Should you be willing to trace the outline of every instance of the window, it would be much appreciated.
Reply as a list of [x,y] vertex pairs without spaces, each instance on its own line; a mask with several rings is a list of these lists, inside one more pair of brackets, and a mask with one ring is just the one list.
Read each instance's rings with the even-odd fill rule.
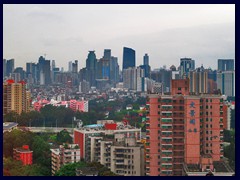
[[181,90],[181,87],[178,87],[178,90]]

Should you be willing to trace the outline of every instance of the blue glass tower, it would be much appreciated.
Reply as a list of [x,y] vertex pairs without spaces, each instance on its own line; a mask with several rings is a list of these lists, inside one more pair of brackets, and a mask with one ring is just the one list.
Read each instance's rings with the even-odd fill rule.
[[135,67],[135,50],[134,50],[130,48],[124,47],[123,50],[123,69],[126,69],[130,67]]

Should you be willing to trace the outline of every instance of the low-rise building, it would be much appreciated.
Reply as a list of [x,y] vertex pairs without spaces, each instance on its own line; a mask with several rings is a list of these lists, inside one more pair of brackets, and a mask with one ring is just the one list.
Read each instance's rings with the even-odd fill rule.
[[80,149],[78,145],[76,144],[63,144],[65,145],[60,145],[60,147],[55,149],[51,149],[51,155],[52,171],[52,175],[54,175],[61,167],[63,165],[71,163],[79,162],[81,159],[80,153]]
[[32,159],[33,151],[30,150],[28,145],[23,145],[22,147],[14,148],[13,151],[13,159],[22,161],[23,165],[31,165],[32,163]]
[[228,164],[223,161],[212,161],[212,160],[211,156],[207,157],[203,157],[201,163],[199,164],[184,164],[183,167],[183,175],[188,176],[207,176],[207,174],[211,173],[213,177],[214,176],[233,176],[235,173]]
[[[120,175],[133,176],[139,176],[144,175],[145,171],[144,166],[144,145],[140,142],[141,138],[141,130],[123,123],[116,123],[112,121],[103,121],[95,125],[90,125],[80,128],[74,130],[74,143],[78,143],[80,147],[81,151],[81,157],[87,162],[98,162],[108,168],[113,172]],[[116,151],[121,151],[120,158]]]

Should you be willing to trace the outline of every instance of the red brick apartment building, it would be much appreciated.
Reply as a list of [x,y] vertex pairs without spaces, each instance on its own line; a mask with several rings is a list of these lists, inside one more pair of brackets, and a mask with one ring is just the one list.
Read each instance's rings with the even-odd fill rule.
[[147,117],[146,140],[146,174],[150,176],[179,176],[188,174],[188,170],[187,167],[195,167],[195,171],[201,172],[216,171],[218,165],[222,163],[223,153],[223,98],[219,95],[206,94],[196,95],[189,94],[189,79],[183,79],[181,80],[172,80],[171,85],[171,95],[164,95],[150,94],[148,103],[147,104],[148,113]]

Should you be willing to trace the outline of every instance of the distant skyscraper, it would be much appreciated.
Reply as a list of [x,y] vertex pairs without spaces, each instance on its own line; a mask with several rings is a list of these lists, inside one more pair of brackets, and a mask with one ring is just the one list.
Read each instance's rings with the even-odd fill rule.
[[97,73],[98,71],[97,79],[104,79],[109,80],[110,78],[110,59],[101,58],[97,63]]
[[35,83],[37,82],[38,72],[38,65],[35,63],[29,62],[31,63],[26,63],[26,74],[27,82],[30,83]]
[[173,65],[170,67],[170,70],[175,71],[177,71],[176,67]]
[[52,70],[56,67],[55,60],[52,60],[52,65],[51,70]]
[[143,58],[143,65],[149,65],[149,57],[147,53],[146,53]]
[[139,66],[143,69],[144,69],[144,73],[145,73],[144,77],[150,78],[151,67],[149,65],[149,58],[148,54],[145,54],[143,57],[143,65]]
[[126,69],[130,67],[135,67],[135,50],[134,50],[130,48],[124,47],[123,50],[123,69]]
[[110,60],[111,56],[111,49],[104,49],[104,54],[103,58],[106,59]]
[[180,74],[181,78],[188,77],[188,72],[189,74],[190,70],[194,70],[195,68],[195,60],[193,60],[190,58],[181,58],[180,61]]
[[[22,67],[17,67],[14,71],[14,73],[19,73],[20,78],[19,76],[20,80],[19,81],[22,80],[26,79],[25,78],[25,72]],[[18,81],[17,81],[17,82],[18,82]]]
[[72,72],[72,61],[69,61],[68,64],[68,72]]
[[208,70],[206,70],[202,67],[200,68],[195,69],[197,70],[191,71],[189,72],[190,84],[190,92],[198,94],[203,93],[208,93]]
[[52,80],[55,84],[56,80],[56,77],[59,73],[60,75],[60,68],[55,67],[52,71],[53,77],[52,75]]
[[221,71],[233,71],[234,69],[234,60],[232,59],[218,59],[218,70]]
[[215,83],[217,80],[217,70],[208,69],[208,79],[212,79]]
[[95,51],[89,51],[88,56],[86,62],[87,76],[87,80],[90,84],[90,86],[94,86],[97,84],[95,83],[97,72],[96,74],[97,68],[97,61],[95,53]]
[[21,78],[20,73],[11,73],[11,79],[12,79],[16,82],[22,81],[21,80]]
[[172,77],[172,71],[170,70],[165,69],[161,69],[157,71],[152,71],[151,74],[151,78],[157,82],[161,82],[163,85],[163,92],[170,92],[170,85]]
[[115,57],[112,56],[110,60],[110,81],[113,83],[117,83],[119,80],[119,70],[118,59],[119,58]]
[[38,62],[38,79],[40,83],[40,78],[43,78],[44,76],[44,80],[42,79],[41,83],[48,84],[52,83],[51,82],[51,75],[50,71],[51,73],[50,69],[51,71],[50,64],[50,60],[44,60],[46,59],[42,56],[40,56]]
[[15,68],[14,64],[15,60],[13,59],[9,59],[11,60],[7,60],[6,63],[6,75],[9,76],[10,76],[11,72],[12,74]]
[[79,92],[84,93],[88,93],[90,89],[90,85],[89,82],[88,82],[85,80],[83,80],[83,81],[79,83]]
[[163,91],[166,92],[170,92],[171,81],[172,77],[172,71],[170,70],[165,69],[161,69],[160,71],[162,80],[161,82],[163,83]]
[[127,88],[131,90],[135,90],[139,92],[142,91],[144,91],[144,86],[143,88],[144,80],[144,70],[139,67],[133,67],[135,68],[131,68],[125,69],[123,71],[123,82],[124,88]]
[[86,62],[86,68],[89,70],[96,70],[96,65],[97,59],[96,58],[95,51],[89,51],[89,52]]
[[78,60],[75,60],[75,63],[72,63],[72,72],[74,73],[78,73]]
[[222,94],[229,96],[235,96],[235,71],[225,71],[217,73],[217,88],[220,89]]

